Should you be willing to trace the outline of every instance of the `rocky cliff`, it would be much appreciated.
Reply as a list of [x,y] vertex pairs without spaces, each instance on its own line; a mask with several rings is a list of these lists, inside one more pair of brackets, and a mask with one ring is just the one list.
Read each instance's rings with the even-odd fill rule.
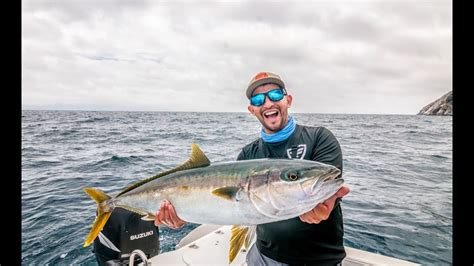
[[435,101],[422,108],[418,114],[419,115],[453,115],[452,91],[450,91]]

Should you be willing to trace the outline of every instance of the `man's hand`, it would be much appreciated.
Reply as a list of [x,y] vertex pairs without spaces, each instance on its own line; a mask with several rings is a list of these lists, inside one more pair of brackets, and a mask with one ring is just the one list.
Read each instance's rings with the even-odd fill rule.
[[314,208],[306,213],[299,216],[301,221],[313,224],[317,224],[324,220],[328,219],[329,216],[334,207],[336,199],[344,196],[349,193],[350,189],[346,186],[342,186],[335,194],[325,201],[319,204]]
[[160,207],[155,216],[155,220],[154,222],[155,226],[165,225],[173,229],[177,229],[182,227],[183,225],[187,223],[187,222],[180,219],[177,215],[175,209],[169,201],[165,200],[161,203]]

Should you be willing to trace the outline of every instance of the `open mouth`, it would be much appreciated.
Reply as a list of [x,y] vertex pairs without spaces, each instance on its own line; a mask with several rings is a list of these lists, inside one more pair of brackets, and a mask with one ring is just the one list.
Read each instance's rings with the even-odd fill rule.
[[268,110],[263,113],[263,116],[268,119],[273,119],[278,117],[279,113],[279,111],[277,110]]

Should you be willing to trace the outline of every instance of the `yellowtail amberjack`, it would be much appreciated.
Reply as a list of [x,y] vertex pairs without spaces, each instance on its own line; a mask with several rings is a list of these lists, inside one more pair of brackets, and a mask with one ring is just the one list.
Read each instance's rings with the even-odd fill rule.
[[227,162],[212,164],[196,144],[192,144],[192,152],[190,158],[182,165],[131,185],[113,197],[108,196],[103,192],[94,188],[84,188],[85,192],[96,201],[98,210],[96,219],[83,247],[91,244],[105,225],[114,208],[119,207],[141,214],[143,220],[155,220],[155,213],[164,199],[171,202],[175,208],[178,216],[185,221],[200,224],[233,225],[229,253],[229,264],[233,260],[244,244],[247,249],[252,242],[255,232],[255,225],[289,219],[300,215],[310,210],[337,192],[343,183],[343,178],[337,178],[340,174],[340,170],[333,166],[309,160],[287,159],[261,159]]

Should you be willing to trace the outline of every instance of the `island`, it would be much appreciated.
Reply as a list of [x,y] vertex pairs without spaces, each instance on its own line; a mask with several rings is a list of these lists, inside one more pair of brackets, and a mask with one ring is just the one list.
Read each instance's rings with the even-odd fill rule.
[[453,110],[453,106],[452,101],[453,97],[452,95],[452,91],[450,91],[438,99],[422,108],[418,114],[419,115],[431,115],[448,116],[452,116]]

